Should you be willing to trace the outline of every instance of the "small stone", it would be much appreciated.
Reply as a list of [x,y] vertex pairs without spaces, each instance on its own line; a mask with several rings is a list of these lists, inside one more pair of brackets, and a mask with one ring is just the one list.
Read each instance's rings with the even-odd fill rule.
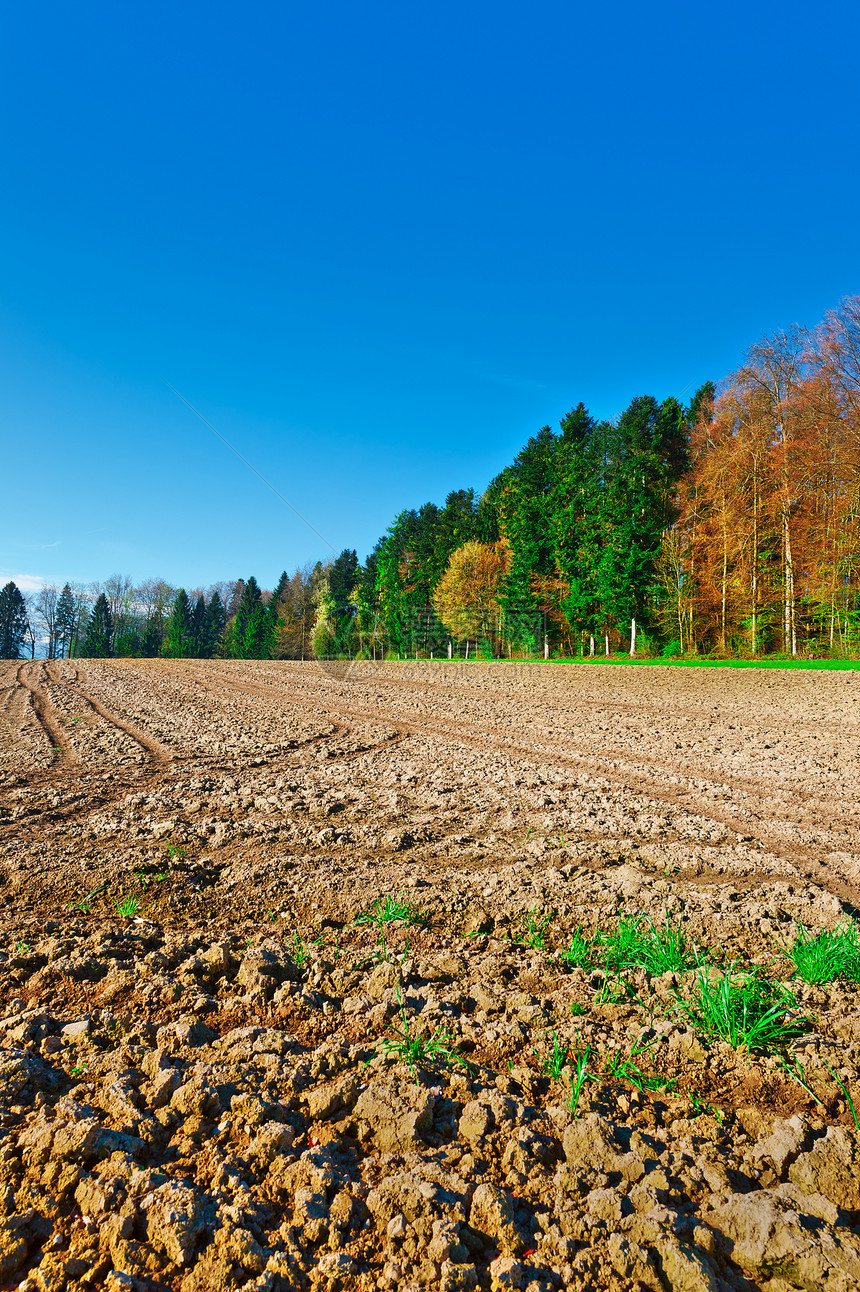
[[490,1264],[489,1269],[492,1292],[505,1292],[509,1289],[524,1289],[526,1281],[526,1267],[524,1263],[511,1256],[500,1256]]
[[355,1269],[355,1260],[348,1252],[327,1252],[320,1258],[317,1264],[317,1271],[326,1277],[343,1276],[351,1275]]
[[92,1029],[91,1019],[87,1017],[64,1025],[61,1029],[61,1036],[72,1039],[88,1034]]
[[399,1213],[389,1221],[387,1228],[387,1233],[389,1238],[394,1239],[401,1238],[406,1231],[406,1221],[402,1213]]

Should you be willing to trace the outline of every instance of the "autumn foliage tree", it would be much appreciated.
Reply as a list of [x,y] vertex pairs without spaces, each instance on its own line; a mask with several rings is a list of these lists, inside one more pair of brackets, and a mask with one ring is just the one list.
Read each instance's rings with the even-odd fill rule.
[[474,540],[461,545],[453,552],[433,594],[433,605],[442,623],[456,639],[487,643],[495,655],[498,651],[502,635],[502,610],[499,599],[510,562],[510,552],[506,542],[484,543]]

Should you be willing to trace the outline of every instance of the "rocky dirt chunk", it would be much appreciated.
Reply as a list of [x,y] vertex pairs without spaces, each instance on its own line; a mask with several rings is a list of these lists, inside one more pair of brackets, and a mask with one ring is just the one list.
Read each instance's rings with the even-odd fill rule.
[[767,1184],[786,1179],[789,1167],[797,1158],[807,1143],[810,1133],[798,1116],[786,1120],[779,1119],[775,1122],[770,1133],[756,1143],[750,1154],[753,1164],[762,1171],[762,1184]]
[[805,1192],[821,1194],[846,1211],[860,1212],[860,1135],[856,1130],[838,1126],[830,1126],[823,1138],[818,1140],[809,1152],[801,1154],[789,1169],[788,1178]]
[[9,1106],[17,1101],[28,1086],[35,1087],[48,1076],[48,1071],[45,1064],[38,1057],[27,1051],[5,1047],[0,1050],[0,1105]]
[[368,1086],[359,1096],[354,1109],[354,1114],[361,1137],[372,1141],[376,1148],[383,1152],[404,1152],[414,1147],[424,1133],[431,1129],[436,1095],[427,1089],[408,1081],[379,1080]]
[[392,991],[401,984],[401,976],[397,966],[387,961],[377,966],[368,977],[364,987],[365,994],[373,1000],[380,1000],[387,992]]
[[286,981],[299,980],[301,976],[294,963],[283,951],[264,946],[251,948],[246,951],[239,966],[235,981],[249,993],[262,992],[266,997],[271,996],[277,986]]
[[594,1111],[568,1123],[563,1133],[563,1151],[568,1164],[574,1170],[587,1168],[620,1174],[623,1179],[630,1181],[641,1180],[646,1170],[646,1164],[659,1157],[659,1147],[653,1140],[648,1139],[624,1126],[611,1122]]
[[487,1181],[478,1185],[472,1197],[468,1223],[472,1228],[492,1241],[503,1255],[518,1255],[526,1248],[528,1240],[516,1223],[514,1205],[509,1193]]
[[722,1292],[725,1286],[714,1264],[707,1254],[673,1238],[661,1236],[653,1245],[654,1262],[665,1284],[673,1292]]
[[196,1191],[184,1184],[174,1180],[169,1180],[156,1188],[142,1198],[141,1203],[147,1239],[174,1264],[180,1266],[187,1264],[192,1258],[197,1242],[207,1223],[207,1209],[204,1201]]
[[355,1106],[361,1087],[359,1079],[351,1074],[345,1074],[334,1081],[304,1093],[303,1101],[310,1121],[322,1121],[343,1116]]
[[32,1213],[16,1214],[0,1219],[0,1279],[6,1280],[26,1262],[32,1241],[32,1236],[27,1228],[32,1218]]
[[724,1238],[723,1251],[748,1275],[757,1279],[783,1279],[793,1286],[825,1292],[845,1292],[860,1285],[860,1239],[849,1230],[827,1231],[819,1222],[790,1207],[778,1193],[766,1189],[745,1195],[734,1195],[709,1210],[706,1221]]

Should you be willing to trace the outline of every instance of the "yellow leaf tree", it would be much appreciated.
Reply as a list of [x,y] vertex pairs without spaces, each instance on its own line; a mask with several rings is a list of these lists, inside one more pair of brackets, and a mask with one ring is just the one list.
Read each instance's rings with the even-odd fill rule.
[[509,550],[505,542],[487,543],[471,541],[454,550],[433,594],[432,602],[440,621],[457,640],[474,640],[476,644],[482,639],[490,644],[494,654],[498,652],[501,636],[501,610],[497,597],[508,566]]

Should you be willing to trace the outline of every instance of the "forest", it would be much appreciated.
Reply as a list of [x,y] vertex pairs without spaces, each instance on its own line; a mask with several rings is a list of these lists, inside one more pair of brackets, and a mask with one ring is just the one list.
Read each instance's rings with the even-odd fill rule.
[[790,328],[753,344],[741,366],[718,384],[705,382],[686,405],[674,397],[637,396],[617,419],[597,420],[580,401],[553,427],[543,425],[480,495],[470,488],[454,489],[443,502],[400,511],[362,564],[353,549],[282,576],[274,589],[262,589],[254,577],[186,591],[155,578],[139,585],[118,574],[101,585],[52,587],[25,596],[12,582],[0,591],[0,656],[59,655],[256,658],[476,656],[480,658],[628,654],[674,657],[854,656],[860,645],[860,297],[846,297],[815,329]]

